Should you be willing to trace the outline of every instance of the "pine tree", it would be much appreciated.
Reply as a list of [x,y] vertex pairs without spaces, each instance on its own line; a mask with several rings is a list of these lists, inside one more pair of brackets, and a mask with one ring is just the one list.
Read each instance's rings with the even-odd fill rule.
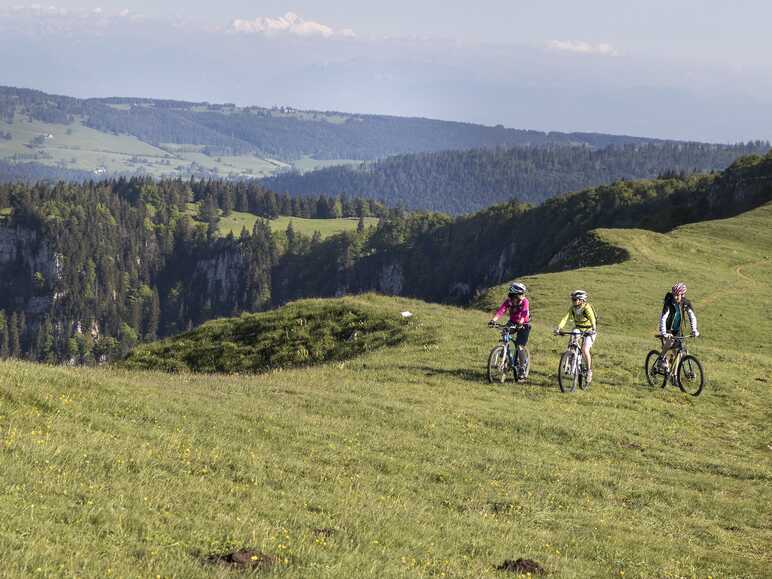
[[151,341],[156,339],[157,337],[160,320],[160,298],[157,288],[153,288],[151,297],[146,306],[147,310],[148,310],[145,327],[145,339]]
[[17,313],[13,312],[10,318],[9,325],[9,356],[13,358],[19,358],[21,355],[21,341],[19,333],[19,323]]
[[49,317],[46,317],[43,322],[39,324],[38,329],[36,343],[36,359],[41,362],[47,363],[51,363],[55,362],[55,346],[53,332],[53,327]]

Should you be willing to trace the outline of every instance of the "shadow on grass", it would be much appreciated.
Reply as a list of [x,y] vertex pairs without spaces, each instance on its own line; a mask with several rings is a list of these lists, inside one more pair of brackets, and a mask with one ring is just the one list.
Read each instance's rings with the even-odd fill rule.
[[487,375],[484,369],[474,368],[462,368],[450,369],[425,366],[400,366],[399,368],[405,370],[417,371],[423,373],[426,377],[437,376],[451,376],[467,382],[482,383],[487,383]]
[[488,382],[487,371],[485,368],[441,368],[426,366],[400,366],[399,369],[417,371],[423,373],[426,377],[439,376],[449,376],[467,382],[488,386],[502,385],[515,386],[524,388],[535,387],[546,390],[557,389],[557,384],[551,379],[552,375],[538,371],[532,371],[528,380],[524,383],[516,383],[513,378],[509,377],[506,382],[502,383],[497,382],[492,384]]

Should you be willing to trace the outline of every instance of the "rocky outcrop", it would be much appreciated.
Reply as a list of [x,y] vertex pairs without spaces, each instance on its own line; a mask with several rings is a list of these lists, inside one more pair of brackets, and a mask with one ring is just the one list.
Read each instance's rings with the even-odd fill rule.
[[54,252],[46,241],[41,239],[38,232],[24,227],[11,227],[0,225],[0,307],[22,310],[31,315],[39,315],[48,310],[54,299],[56,283],[62,278],[62,256]]
[[38,237],[38,232],[20,227],[12,228],[0,225],[0,271],[5,267],[21,262],[30,272],[42,274],[48,282],[52,283],[61,277],[61,257],[53,252],[47,243]]
[[378,277],[377,286],[378,291],[388,295],[400,295],[403,289],[404,279],[403,269],[401,263],[392,263],[383,266],[380,270]]
[[244,286],[243,280],[246,273],[246,260],[243,254],[234,250],[223,252],[212,258],[198,261],[195,267],[193,278],[197,287],[201,288],[210,299],[216,302],[239,301],[237,298]]

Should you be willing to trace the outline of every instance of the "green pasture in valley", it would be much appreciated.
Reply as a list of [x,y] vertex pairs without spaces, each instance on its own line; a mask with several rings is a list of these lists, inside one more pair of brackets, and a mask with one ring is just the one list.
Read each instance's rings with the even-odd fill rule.
[[131,173],[139,171],[157,177],[189,172],[193,163],[198,167],[215,172],[223,177],[238,176],[264,177],[290,167],[287,163],[254,155],[226,156],[208,156],[203,153],[204,146],[162,143],[158,146],[144,142],[132,135],[103,132],[86,126],[78,119],[69,124],[44,123],[17,112],[12,123],[0,122],[0,132],[11,134],[11,140],[0,139],[0,159],[18,162],[33,162],[70,169],[93,171],[104,169],[105,173]]
[[[532,371],[528,384],[487,384],[484,364],[499,335],[485,326],[491,312],[371,295],[329,301],[403,323],[408,340],[312,367],[273,370],[259,375],[217,375],[41,366],[22,362],[0,362],[0,470],[3,474],[0,533],[4,577],[229,577],[244,574],[211,558],[241,549],[254,549],[255,575],[283,577],[504,577],[496,566],[519,557],[536,560],[552,577],[767,577],[772,537],[772,413],[769,297],[772,292],[772,205],[735,218],[686,226],[666,235],[636,230],[601,230],[599,237],[627,248],[632,258],[624,263],[528,277],[534,320],[531,343]],[[646,386],[641,364],[652,346],[662,296],[677,278],[687,282],[704,337],[690,348],[704,362],[708,383],[700,398]],[[560,394],[553,374],[566,341],[549,333],[569,305],[567,293],[578,286],[587,289],[600,317],[600,333],[594,350],[595,380],[589,391]],[[489,311],[504,296],[506,285],[494,289],[477,304]],[[287,315],[295,324],[303,316],[296,305]]]
[[[319,231],[323,238],[345,231],[353,231],[358,227],[359,218],[317,219],[311,219],[295,217],[281,216],[268,222],[274,233],[284,233],[291,222],[295,231],[311,237],[315,231]],[[221,217],[218,228],[223,236],[231,233],[237,236],[245,226],[250,232],[258,217],[253,214],[233,211],[230,215]],[[365,221],[366,226],[376,226],[378,218],[367,217]]]
[[292,167],[302,173],[333,166],[347,165],[356,166],[365,162],[361,160],[349,159],[343,159],[321,160],[305,156],[292,162]]
[[[272,231],[277,232],[285,232],[290,222],[291,222],[295,231],[311,237],[315,231],[319,231],[323,238],[345,231],[355,230],[360,219],[353,217],[349,218],[327,219],[311,219],[283,216],[281,216],[270,221]],[[364,220],[366,226],[375,226],[379,218],[369,217]]]

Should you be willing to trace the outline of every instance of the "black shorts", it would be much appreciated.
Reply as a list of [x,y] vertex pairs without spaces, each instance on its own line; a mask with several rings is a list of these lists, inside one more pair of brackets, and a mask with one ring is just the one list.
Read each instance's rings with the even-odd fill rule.
[[518,346],[524,347],[527,345],[531,328],[530,324],[525,324],[518,330],[514,340],[514,343]]

